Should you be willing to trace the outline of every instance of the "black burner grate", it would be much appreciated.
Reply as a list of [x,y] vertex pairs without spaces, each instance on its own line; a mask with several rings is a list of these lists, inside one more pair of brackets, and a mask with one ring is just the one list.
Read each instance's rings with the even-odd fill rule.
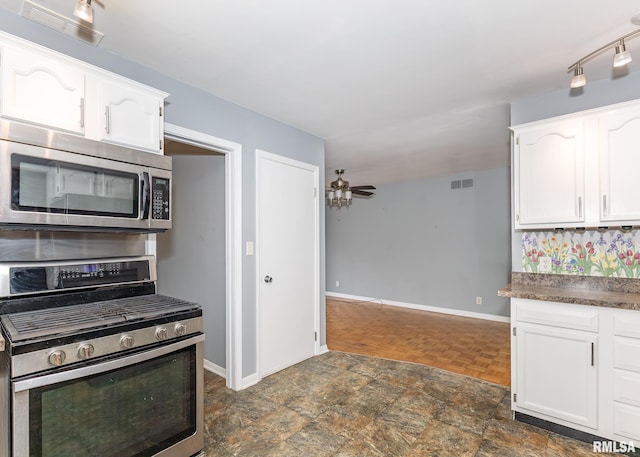
[[84,330],[129,322],[155,318],[176,313],[198,309],[199,305],[171,297],[153,294],[138,296],[74,305],[7,314],[1,316],[2,323],[12,341],[21,341],[34,338],[62,334],[67,334]]

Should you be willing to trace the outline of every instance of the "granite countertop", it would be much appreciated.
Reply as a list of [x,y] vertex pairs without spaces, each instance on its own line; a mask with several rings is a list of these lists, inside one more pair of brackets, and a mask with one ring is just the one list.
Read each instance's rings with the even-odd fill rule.
[[0,333],[0,352],[4,351],[5,349],[5,341],[2,335]]
[[512,272],[512,283],[498,291],[499,296],[514,298],[520,298],[607,307],[634,310],[640,310],[640,280],[623,278],[586,277],[578,276]]

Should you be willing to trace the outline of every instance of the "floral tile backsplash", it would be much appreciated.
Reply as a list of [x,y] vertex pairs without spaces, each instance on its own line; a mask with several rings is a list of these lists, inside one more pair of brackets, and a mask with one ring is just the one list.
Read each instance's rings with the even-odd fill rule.
[[[522,271],[530,273],[543,273],[630,278],[640,278],[640,231],[636,230],[628,231],[618,231],[613,230],[605,232],[591,231],[578,232],[574,231],[560,232],[524,232],[522,239]],[[541,257],[549,257],[551,261],[551,271],[540,271]]]

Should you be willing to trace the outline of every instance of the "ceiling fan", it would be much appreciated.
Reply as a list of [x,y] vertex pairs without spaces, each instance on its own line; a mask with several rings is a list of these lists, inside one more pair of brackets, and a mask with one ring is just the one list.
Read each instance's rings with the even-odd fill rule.
[[367,197],[374,195],[374,193],[369,191],[377,189],[373,185],[350,186],[348,181],[344,180],[342,176],[344,172],[344,169],[336,169],[335,172],[338,176],[336,180],[330,183],[330,186],[327,190],[327,201],[330,207],[335,205],[341,208],[342,204],[347,206],[351,204],[353,195],[357,195]]

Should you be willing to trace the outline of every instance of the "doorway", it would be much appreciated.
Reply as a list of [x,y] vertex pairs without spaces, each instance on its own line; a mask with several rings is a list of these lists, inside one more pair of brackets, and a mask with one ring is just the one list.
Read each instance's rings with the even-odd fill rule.
[[[183,177],[174,175],[174,183],[177,177],[184,183],[173,188],[174,201],[180,201],[181,220],[174,219],[174,230],[150,240],[150,244],[155,244],[150,250],[158,252],[159,275],[165,276],[158,281],[160,293],[168,287],[178,290],[188,285],[180,280],[191,273],[202,285],[215,284],[210,275],[223,276],[224,298],[218,296],[216,305],[204,310],[204,323],[207,340],[213,339],[207,350],[205,368],[224,376],[228,387],[238,390],[242,387],[241,319],[242,289],[241,273],[242,255],[241,224],[241,145],[219,138],[170,124],[165,124],[165,142],[169,142],[165,152],[180,160],[179,168]],[[170,237],[176,234],[180,237],[201,236],[210,240],[198,240],[186,249],[187,253],[196,246],[207,246],[208,252],[214,252],[217,273],[207,266],[208,259],[199,250],[191,255],[182,255],[180,261],[174,262],[168,257],[173,253],[165,251],[176,247],[176,240],[162,239],[165,235]],[[184,220],[192,217],[201,218],[214,217],[217,221],[200,221],[198,228],[188,227]],[[207,170],[211,170],[217,183],[208,182]],[[212,214],[206,214],[212,209],[205,206],[215,203],[217,210]],[[214,200],[204,189],[217,194]],[[215,234],[205,232],[214,228]],[[197,177],[199,182],[188,182]],[[173,207],[174,218],[178,207]],[[179,233],[181,226],[188,229]],[[184,298],[192,292],[188,291]],[[215,361],[207,360],[215,357]]]

